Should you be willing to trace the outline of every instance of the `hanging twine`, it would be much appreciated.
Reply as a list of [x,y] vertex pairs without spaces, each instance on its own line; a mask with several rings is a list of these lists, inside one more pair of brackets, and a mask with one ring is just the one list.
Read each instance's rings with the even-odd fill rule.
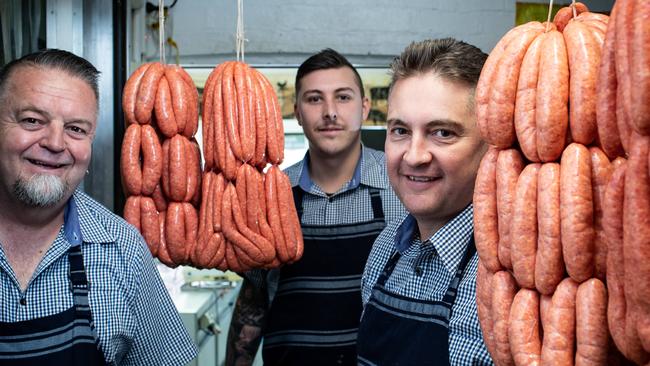
[[246,40],[244,34],[244,25],[243,4],[243,0],[237,0],[237,13],[236,36],[236,53],[237,61],[245,62],[244,47]]
[[159,43],[160,61],[163,65],[166,64],[165,59],[165,38],[164,31],[165,25],[164,2],[163,0],[159,0],[159,8],[158,12],[159,20]]
[[576,3],[575,0],[572,0],[572,4],[571,5],[573,14],[573,18],[577,17]]
[[551,17],[553,6],[553,0],[550,0],[548,14],[546,25],[546,29],[545,32],[548,32],[550,28],[551,21]]

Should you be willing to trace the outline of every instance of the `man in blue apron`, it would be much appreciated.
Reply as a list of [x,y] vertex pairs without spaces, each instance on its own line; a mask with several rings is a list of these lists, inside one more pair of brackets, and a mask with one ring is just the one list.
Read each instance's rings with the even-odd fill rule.
[[475,302],[475,280],[478,260],[473,239],[472,195],[477,169],[487,146],[481,139],[476,124],[473,95],[486,55],[474,46],[452,39],[440,39],[410,44],[391,65],[392,79],[389,96],[387,136],[385,143],[387,167],[391,185],[409,213],[400,220],[390,223],[378,238],[369,257],[362,280],[363,315],[358,335],[358,363],[364,365],[492,365],[491,360],[482,339]]
[[285,170],[292,183],[295,203],[302,227],[305,252],[299,261],[268,273],[248,273],[238,299],[229,334],[227,365],[251,365],[262,336],[264,337],[263,357],[265,365],[356,365],[356,340],[361,310],[360,283],[364,266],[374,240],[389,221],[403,214],[403,208],[388,185],[383,153],[363,146],[360,140],[361,123],[368,115],[369,105],[358,73],[346,59],[335,51],[327,49],[307,59],[297,71],[295,113],[309,143],[309,149],[303,160]]
[[87,61],[64,50],[42,50],[10,63],[0,70],[0,365],[184,365],[196,356],[196,347],[187,334],[158,274],[147,246],[135,228],[77,189],[87,171],[91,155],[91,146],[97,125],[98,106],[97,69]]

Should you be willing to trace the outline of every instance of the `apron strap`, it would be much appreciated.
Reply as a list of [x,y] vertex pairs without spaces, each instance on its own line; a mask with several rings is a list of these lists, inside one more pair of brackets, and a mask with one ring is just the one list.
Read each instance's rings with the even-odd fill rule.
[[384,219],[384,214],[381,197],[379,189],[370,187],[372,188],[369,189],[369,193],[373,210],[374,218],[377,219]]
[[469,262],[476,252],[476,249],[474,240],[474,236],[472,235],[466,249],[463,257],[459,265],[455,275],[450,284],[445,295],[442,300],[442,301],[450,306],[454,304],[457,294],[459,285],[462,278]]
[[303,203],[304,191],[301,189],[299,185],[297,185],[292,188],[293,196],[299,222],[302,220],[303,210]]

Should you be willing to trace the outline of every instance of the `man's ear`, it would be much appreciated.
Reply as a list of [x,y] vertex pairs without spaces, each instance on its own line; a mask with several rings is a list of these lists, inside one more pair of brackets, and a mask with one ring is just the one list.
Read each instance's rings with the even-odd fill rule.
[[299,110],[297,106],[297,103],[294,103],[294,115],[299,125],[302,126],[301,120],[302,118],[300,114]]
[[362,122],[363,124],[363,121],[367,120],[369,113],[371,104],[369,98],[366,96],[363,97],[362,106],[362,113],[363,117]]

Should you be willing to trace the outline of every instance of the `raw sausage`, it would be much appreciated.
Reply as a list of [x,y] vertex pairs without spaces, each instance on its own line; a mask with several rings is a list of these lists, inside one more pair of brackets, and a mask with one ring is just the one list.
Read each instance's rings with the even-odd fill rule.
[[492,310],[493,330],[495,341],[495,351],[493,359],[497,365],[514,365],[514,362],[510,347],[510,339],[508,335],[510,313],[512,302],[518,290],[515,280],[509,272],[505,271],[499,271],[494,274],[492,281],[492,301],[491,299]]
[[482,160],[477,173],[473,197],[474,215],[474,230],[475,242],[478,254],[482,264],[488,270],[493,273],[498,271],[502,268],[498,258],[498,244],[499,238],[497,216],[497,205],[496,194],[497,190],[496,179],[496,165],[499,152],[495,147],[491,147],[485,154]]
[[[647,136],[650,135],[650,90],[650,24],[647,17],[650,13],[650,2],[638,0],[633,2],[635,6],[629,26],[629,53],[630,85],[634,87],[631,93],[630,106],[631,125],[637,133]],[[650,339],[646,345],[646,350],[650,350]]]
[[495,353],[494,334],[493,330],[492,311],[491,300],[492,302],[492,273],[484,266],[482,258],[480,259],[477,266],[476,289],[476,294],[477,312],[484,342],[489,353],[494,357]]
[[165,69],[163,65],[157,62],[151,64],[147,69],[142,78],[137,94],[135,106],[135,113],[134,113],[136,121],[141,124],[148,124],[151,122],[152,112],[153,111],[157,88],[160,80],[164,73]]
[[538,174],[537,197],[537,215],[538,231],[537,250],[535,262],[535,287],[541,294],[552,295],[556,287],[564,277],[565,272],[562,254],[562,243],[560,237],[560,165],[556,163],[545,163],[541,167]]
[[575,361],[575,366],[591,366],[606,365],[609,345],[609,332],[607,326],[607,290],[604,283],[594,277],[578,286],[576,297],[576,341],[577,347]]
[[143,125],[141,129],[142,172],[142,194],[148,196],[152,195],[157,185],[159,184],[162,173],[162,166],[163,162],[162,149],[161,145],[155,130],[151,125]]
[[127,195],[140,195],[142,192],[142,181],[143,181],[141,164],[140,159],[140,151],[142,138],[141,127],[137,124],[132,124],[126,129],[122,143],[120,167],[122,177]]
[[594,228],[594,253],[595,257],[594,268],[594,276],[604,281],[605,279],[607,255],[607,245],[605,235],[603,228],[603,203],[606,187],[612,173],[612,169],[609,160],[603,151],[597,147],[589,147],[591,158],[592,185]]
[[511,257],[514,276],[519,286],[531,289],[535,289],[535,261],[537,246],[537,179],[539,170],[541,166],[538,162],[526,166],[519,177],[516,186],[516,194],[513,205],[511,237]]
[[538,83],[536,94],[536,112],[535,117],[537,129],[537,146],[539,158],[543,162],[549,162],[557,160],[561,155],[565,145],[568,122],[569,72],[566,46],[562,34],[556,30],[551,30],[547,34],[542,44],[542,53],[540,59]]
[[539,312],[540,308],[540,300],[539,295],[535,290],[525,289],[520,289],[515,296],[511,306],[508,332],[512,354],[514,361],[517,366],[535,366],[540,364],[541,358],[540,316]]
[[561,159],[560,188],[561,237],[563,248],[563,256],[568,274],[579,283],[592,277],[594,270],[594,239],[595,235],[593,221],[593,198],[591,180],[591,160],[589,151],[584,145],[573,143],[565,149]]
[[499,239],[498,250],[499,261],[504,268],[512,269],[511,248],[513,243],[512,228],[512,223],[515,218],[513,213],[516,191],[517,181],[524,167],[524,163],[520,153],[515,149],[501,150],[497,159],[496,174],[496,189],[498,220]]
[[151,64],[149,63],[145,63],[140,66],[134,71],[126,82],[124,88],[123,88],[122,105],[125,116],[126,125],[137,123],[135,116],[135,110],[137,94],[140,84],[145,73]]
[[572,366],[574,362],[575,333],[576,329],[575,320],[575,309],[576,295],[578,284],[570,278],[565,278],[558,286],[552,297],[551,304],[547,314],[547,321],[544,325],[544,333],[541,357],[541,365],[546,366]]

